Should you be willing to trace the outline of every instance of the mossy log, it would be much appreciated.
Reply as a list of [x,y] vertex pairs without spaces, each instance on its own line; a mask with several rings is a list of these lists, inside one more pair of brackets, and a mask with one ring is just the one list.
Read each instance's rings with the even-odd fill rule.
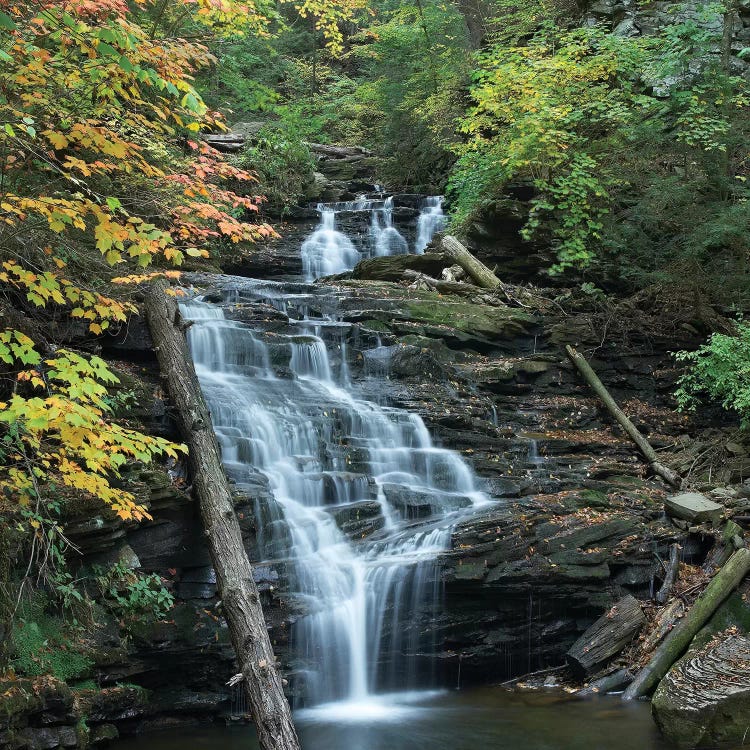
[[594,672],[631,642],[636,634],[647,621],[639,603],[633,596],[628,595],[617,602],[601,617],[587,629],[581,637],[571,646],[566,655],[573,670],[579,674],[587,675]]
[[567,356],[594,391],[608,410],[637,446],[648,462],[653,472],[663,478],[669,484],[676,487],[681,486],[682,481],[679,475],[671,469],[660,462],[653,448],[619,407],[589,364],[584,356],[568,345],[566,349]]
[[200,388],[184,334],[187,326],[180,316],[175,299],[166,294],[167,284],[163,279],[151,284],[145,300],[146,313],[161,372],[167,383],[169,395],[176,408],[177,419],[183,438],[189,449],[189,462],[194,492],[197,497],[225,617],[244,682],[260,746],[264,750],[299,750],[299,743],[269,638],[252,569],[243,545],[239,523],[234,510],[232,494],[224,471],[210,414]]
[[673,666],[659,685],[652,702],[652,713],[660,729],[669,741],[679,748],[732,747],[745,746],[750,724],[750,640],[746,635],[738,633],[722,633],[711,640],[704,647],[691,651]]
[[699,596],[691,608],[655,651],[649,663],[639,673],[623,695],[623,699],[627,700],[641,697],[651,692],[675,662],[681,657],[692,639],[724,601],[740,583],[750,570],[750,549],[743,548],[736,551]]
[[461,242],[451,235],[447,235],[442,238],[440,248],[444,252],[456,263],[462,267],[478,287],[485,289],[495,289],[501,286],[501,282],[493,272],[473,255]]

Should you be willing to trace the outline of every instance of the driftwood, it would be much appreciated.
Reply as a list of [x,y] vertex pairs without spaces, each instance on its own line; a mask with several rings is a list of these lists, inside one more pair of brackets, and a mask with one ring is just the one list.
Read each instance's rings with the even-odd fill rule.
[[631,642],[642,626],[647,622],[639,603],[633,596],[628,595],[617,602],[601,617],[571,646],[566,655],[573,670],[579,674],[586,675],[594,672]]
[[678,574],[679,566],[679,554],[680,548],[679,544],[675,543],[670,546],[670,553],[669,562],[666,568],[666,572],[663,583],[656,595],[655,599],[659,604],[664,604],[668,601],[670,593]]
[[472,284],[456,281],[448,281],[434,278],[414,270],[406,269],[403,273],[403,278],[417,285],[421,284],[428,289],[436,291],[441,294],[454,295],[470,299],[477,304],[485,304],[495,306],[504,306],[497,297]]
[[179,427],[189,450],[189,460],[194,492],[197,497],[220,596],[231,639],[243,677],[260,745],[263,750],[299,750],[299,744],[269,638],[257,589],[243,544],[239,523],[235,514],[230,490],[221,461],[218,444],[184,336],[185,327],[174,299],[166,295],[167,283],[159,279],[147,292],[145,306],[156,355],[172,401],[175,406]]
[[584,698],[591,697],[621,690],[631,683],[634,677],[628,668],[622,668],[592,682],[582,689],[576,692],[574,696]]
[[750,570],[750,550],[745,547],[736,551],[699,596],[691,608],[669,634],[655,651],[648,665],[641,670],[623,695],[626,700],[637,698],[649,694],[671,667],[684,652],[692,639],[729,595],[733,592]]
[[679,487],[682,481],[679,475],[671,469],[660,462],[653,448],[619,407],[600,380],[585,358],[572,347],[568,345],[565,350],[569,358],[609,411],[637,446],[648,462],[653,472],[660,476],[672,486]]
[[476,285],[484,289],[495,289],[501,286],[501,281],[496,277],[495,273],[470,253],[466,247],[454,237],[446,234],[441,240],[440,249],[465,270],[468,276],[474,281]]
[[675,624],[685,613],[685,606],[681,598],[676,597],[665,607],[658,614],[648,634],[640,646],[640,653],[645,655],[650,653],[658,644],[673,628]]

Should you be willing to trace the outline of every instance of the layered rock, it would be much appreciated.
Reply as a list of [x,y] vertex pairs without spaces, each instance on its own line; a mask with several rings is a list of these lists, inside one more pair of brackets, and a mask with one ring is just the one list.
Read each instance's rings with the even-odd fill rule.
[[750,723],[750,637],[730,631],[717,636],[701,649],[690,652],[674,666],[661,682],[653,698],[652,709],[657,723],[667,738],[681,748],[713,747],[721,743],[744,743]]

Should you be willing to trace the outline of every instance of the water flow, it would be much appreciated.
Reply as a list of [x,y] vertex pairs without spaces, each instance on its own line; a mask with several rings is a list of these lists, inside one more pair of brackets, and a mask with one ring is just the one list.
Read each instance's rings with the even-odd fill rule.
[[302,243],[301,251],[303,270],[306,280],[310,281],[323,276],[339,273],[353,268],[360,259],[360,255],[351,240],[343,233],[336,229],[336,219],[337,211],[329,207],[322,205],[319,206],[320,222],[313,234]]
[[446,218],[443,212],[442,206],[443,200],[443,196],[431,196],[425,199],[417,223],[417,236],[415,244],[415,254],[422,254],[436,233],[442,231],[446,225]]
[[372,209],[370,233],[372,241],[372,251],[374,256],[406,255],[410,252],[407,241],[394,226],[393,219],[393,198],[389,197],[385,200],[382,209]]
[[[394,197],[372,199],[362,196],[352,200],[318,205],[317,210],[320,216],[320,221],[314,232],[302,243],[301,252],[304,275],[308,282],[317,278],[351,270],[362,257],[404,255],[410,253],[409,242],[394,224]],[[436,232],[441,231],[445,225],[441,196],[431,196],[424,199],[420,214],[417,219],[417,232],[414,253],[422,254]],[[369,231],[355,231],[352,238],[338,229],[340,214],[370,213]]]
[[[441,598],[436,556],[450,545],[451,526],[462,509],[470,509],[489,501],[477,488],[472,472],[456,453],[435,447],[421,418],[404,410],[382,407],[358,397],[352,387],[335,381],[325,341],[315,335],[273,337],[273,353],[260,336],[241,324],[224,319],[221,308],[195,301],[182,304],[184,317],[196,321],[189,331],[189,342],[201,384],[209,404],[227,472],[239,488],[254,488],[256,498],[259,474],[266,477],[272,498],[257,502],[258,541],[265,558],[286,561],[294,610],[301,612],[292,634],[307,703],[316,704],[345,700],[383,708],[382,699],[372,698],[379,691],[411,689],[425,681],[419,658],[435,653],[433,621]],[[381,529],[361,540],[361,527],[351,539],[343,529],[347,520],[358,520],[362,514]],[[281,377],[271,368],[271,360],[287,377]],[[287,364],[278,362],[284,350]]]

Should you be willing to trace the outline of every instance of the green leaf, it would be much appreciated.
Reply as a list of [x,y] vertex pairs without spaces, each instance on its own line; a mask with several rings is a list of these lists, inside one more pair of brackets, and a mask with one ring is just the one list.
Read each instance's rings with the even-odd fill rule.
[[8,30],[16,30],[17,26],[11,17],[1,11],[0,12],[0,28]]
[[130,73],[134,71],[135,67],[127,57],[122,54],[119,59],[119,65],[125,72]]

